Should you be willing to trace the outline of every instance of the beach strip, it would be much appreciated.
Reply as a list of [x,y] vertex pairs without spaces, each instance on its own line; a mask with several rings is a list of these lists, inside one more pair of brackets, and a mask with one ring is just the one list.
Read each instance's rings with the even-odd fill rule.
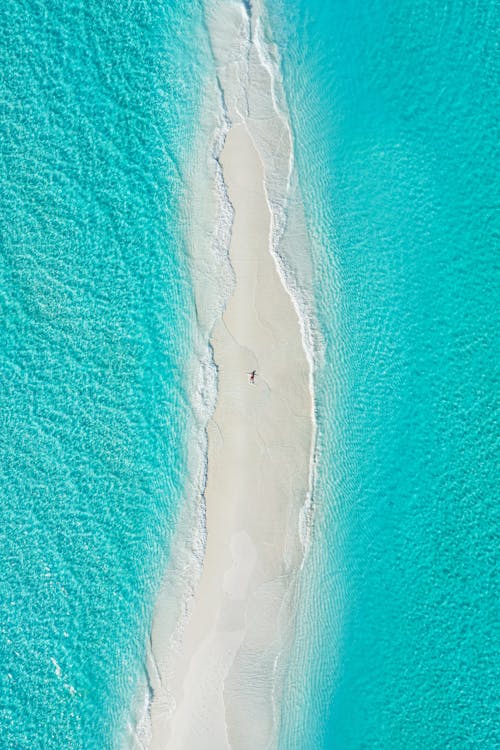
[[[310,366],[305,352],[298,313],[280,275],[273,251],[273,220],[265,176],[281,177],[270,164],[263,164],[252,135],[252,124],[234,110],[220,159],[225,187],[233,212],[229,256],[235,283],[221,319],[214,326],[210,340],[218,376],[217,406],[208,426],[208,472],[205,492],[207,537],[203,565],[181,638],[172,646],[171,633],[157,616],[153,629],[152,645],[154,661],[159,670],[154,674],[150,750],[266,748],[272,746],[279,718],[282,656],[286,654],[293,634],[294,588],[304,553],[299,531],[301,515],[309,493],[313,429]],[[280,135],[280,125],[270,121],[269,142],[276,164],[288,164],[290,143]],[[256,82],[260,101],[272,95],[265,68],[259,68]],[[234,75],[230,83],[238,90]]]

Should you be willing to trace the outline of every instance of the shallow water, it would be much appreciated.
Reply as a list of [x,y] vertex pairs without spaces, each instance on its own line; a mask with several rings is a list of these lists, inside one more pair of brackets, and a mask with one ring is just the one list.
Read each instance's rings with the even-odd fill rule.
[[294,131],[296,156],[313,248],[317,312],[326,352],[316,381],[319,446],[315,528],[299,606],[299,625],[284,704],[280,746],[283,750],[331,748],[489,748],[498,747],[498,633],[495,614],[498,589],[498,474],[494,462],[499,410],[494,388],[498,375],[498,279],[496,263],[499,229],[497,202],[499,183],[495,157],[499,126],[493,114],[497,100],[499,66],[495,43],[499,8],[492,2],[440,4],[425,3],[277,1],[268,3],[272,28],[283,58],[284,82]]
[[184,167],[189,159],[206,53],[200,7],[187,2],[109,4],[76,1],[20,3],[6,0],[0,12],[0,83],[2,151],[0,162],[1,239],[0,296],[2,308],[0,414],[1,493],[0,512],[0,745],[4,748],[110,748],[120,745],[144,659],[153,599],[166,558],[169,538],[186,479],[185,433],[190,417],[185,372],[190,353],[193,304],[183,236]]

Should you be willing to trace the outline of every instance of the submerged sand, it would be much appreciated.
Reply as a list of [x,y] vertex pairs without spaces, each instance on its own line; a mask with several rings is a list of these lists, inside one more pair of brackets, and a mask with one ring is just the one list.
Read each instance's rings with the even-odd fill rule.
[[[208,473],[205,493],[207,537],[202,569],[181,635],[173,640],[168,598],[158,606],[152,633],[152,661],[151,750],[258,750],[272,747],[280,709],[281,665],[292,633],[294,585],[304,552],[299,536],[300,514],[308,495],[313,428],[309,362],[306,357],[297,312],[279,274],[272,250],[275,224],[265,188],[265,178],[281,178],[274,165],[288,165],[289,147],[279,118],[269,119],[269,131],[275,139],[274,164],[263,164],[253,141],[251,125],[235,104],[220,160],[225,184],[234,213],[228,254],[236,282],[221,319],[215,324],[210,339],[218,375],[218,391],[215,411],[208,425]],[[271,103],[271,89],[265,67],[258,60],[255,66],[259,107],[267,106],[262,91]],[[254,118],[255,132],[266,134],[266,118]],[[241,9],[234,5],[235,28],[242,29]],[[229,88],[236,80],[231,70],[226,79]],[[248,375],[256,370],[254,384]]]

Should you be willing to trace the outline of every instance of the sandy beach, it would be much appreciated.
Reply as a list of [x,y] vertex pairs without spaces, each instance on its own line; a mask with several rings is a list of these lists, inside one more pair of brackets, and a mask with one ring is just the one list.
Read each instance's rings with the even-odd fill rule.
[[[311,402],[308,364],[304,352],[296,313],[280,278],[269,250],[269,210],[264,196],[261,162],[244,124],[237,124],[230,130],[222,156],[224,176],[235,212],[230,251],[231,262],[236,276],[236,289],[211,340],[219,373],[218,405],[209,427],[208,481],[206,491],[207,517],[207,546],[202,575],[196,592],[194,606],[178,653],[171,687],[176,706],[173,716],[163,713],[160,702],[153,703],[153,749],[208,748],[265,748],[273,735],[275,661],[283,645],[283,635],[286,630],[288,598],[303,552],[298,533],[300,508],[307,494],[311,436]],[[250,383],[249,373],[256,369],[255,384]]]
[[[205,494],[207,538],[202,570],[184,629],[174,645],[160,606],[155,619],[152,637],[153,666],[150,750],[235,750],[271,748],[279,713],[280,659],[292,634],[294,581],[305,553],[299,535],[300,513],[308,495],[311,447],[313,431],[309,364],[305,354],[297,312],[283,284],[272,253],[272,216],[265,190],[265,170],[244,118],[235,116],[227,134],[220,159],[225,186],[234,212],[229,252],[236,285],[222,317],[212,330],[211,345],[219,376],[216,409],[208,425],[208,474]],[[276,153],[287,146],[277,142]],[[281,155],[283,164],[287,161],[286,150]]]

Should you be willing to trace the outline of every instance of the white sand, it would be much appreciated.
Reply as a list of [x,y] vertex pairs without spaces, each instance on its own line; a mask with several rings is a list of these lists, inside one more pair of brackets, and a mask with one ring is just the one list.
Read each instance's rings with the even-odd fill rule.
[[[279,275],[271,249],[271,214],[264,189],[264,169],[243,118],[234,118],[221,156],[223,174],[234,213],[229,255],[237,283],[221,320],[216,324],[211,339],[219,377],[217,406],[208,427],[208,476],[206,489],[207,543],[201,576],[196,589],[189,618],[179,642],[173,647],[165,607],[158,607],[151,640],[155,665],[150,672],[153,690],[151,750],[259,750],[272,747],[279,707],[280,659],[292,631],[294,582],[304,554],[299,537],[299,515],[307,497],[313,428],[309,365],[305,355],[297,313]],[[250,383],[249,372],[256,371],[255,384]]]

